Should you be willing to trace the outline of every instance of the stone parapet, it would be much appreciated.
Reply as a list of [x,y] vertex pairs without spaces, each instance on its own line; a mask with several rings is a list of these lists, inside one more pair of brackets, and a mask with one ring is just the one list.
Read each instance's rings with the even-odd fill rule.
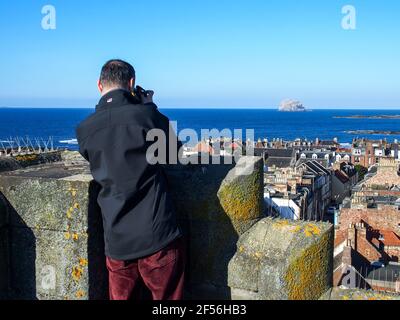
[[[0,174],[0,192],[3,196],[0,206],[0,228],[4,229],[1,234],[0,253],[9,258],[1,261],[9,261],[0,265],[3,292],[6,285],[8,296],[16,298],[29,299],[99,299],[107,297],[107,274],[105,269],[101,217],[97,202],[98,185],[92,181],[87,163],[76,153],[64,152],[61,156],[62,161],[32,166]],[[238,237],[262,217],[263,208],[262,193],[262,158],[246,157],[236,165],[199,165],[175,166],[166,168],[176,208],[188,243],[189,251],[187,291],[189,296],[195,298],[210,297],[229,298],[227,283],[227,264],[235,252],[235,245]],[[246,174],[242,175],[244,169],[250,169]]]
[[[263,215],[263,160],[256,157],[242,157],[237,164],[169,166],[165,168],[178,217],[185,235],[188,251],[186,299],[230,299],[234,298],[263,299],[318,299],[331,285],[333,249],[333,227],[328,224],[265,219]],[[97,202],[99,187],[92,179],[87,162],[74,152],[61,152],[59,161],[20,168],[0,174],[0,297],[26,299],[106,299],[108,289],[107,272],[105,266],[104,247],[101,215]]]
[[231,288],[233,299],[282,300],[310,300],[317,299],[332,286],[333,244],[333,228],[331,224],[293,221],[278,219],[267,218],[260,221],[240,238],[237,245],[237,252],[229,264],[228,283]]

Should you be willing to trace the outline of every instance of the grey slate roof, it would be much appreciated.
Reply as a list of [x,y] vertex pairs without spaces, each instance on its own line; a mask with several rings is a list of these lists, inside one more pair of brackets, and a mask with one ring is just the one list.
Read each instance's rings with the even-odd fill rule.
[[370,279],[382,281],[394,282],[398,280],[400,277],[400,265],[390,264],[382,268],[376,269],[368,273],[368,274],[367,278]]
[[289,167],[291,166],[293,161],[292,160],[291,158],[268,158],[265,162],[266,166],[268,167],[272,167],[274,166],[278,168],[284,168]]

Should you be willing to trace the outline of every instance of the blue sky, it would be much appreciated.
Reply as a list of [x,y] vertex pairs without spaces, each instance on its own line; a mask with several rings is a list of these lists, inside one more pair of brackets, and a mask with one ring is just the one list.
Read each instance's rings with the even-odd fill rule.
[[[400,108],[400,0],[302,0],[167,0],[126,1],[28,0],[0,1],[0,37],[1,41],[0,60],[0,106],[93,107],[98,98],[96,83],[102,64],[110,58],[122,58],[132,63],[137,71],[137,83],[156,91],[156,102],[162,107],[275,107],[285,98],[299,99],[309,108]],[[345,30],[341,28],[342,6],[352,4],[357,9],[357,30]],[[47,4],[55,5],[57,29],[45,31],[41,27],[42,7]]]

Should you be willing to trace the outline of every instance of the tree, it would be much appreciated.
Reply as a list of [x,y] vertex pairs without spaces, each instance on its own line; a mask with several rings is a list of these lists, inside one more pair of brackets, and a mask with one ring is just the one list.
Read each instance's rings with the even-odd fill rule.
[[367,173],[368,173],[368,169],[365,167],[361,165],[357,164],[356,166],[355,164],[355,168],[358,173],[359,182],[360,181],[362,181]]

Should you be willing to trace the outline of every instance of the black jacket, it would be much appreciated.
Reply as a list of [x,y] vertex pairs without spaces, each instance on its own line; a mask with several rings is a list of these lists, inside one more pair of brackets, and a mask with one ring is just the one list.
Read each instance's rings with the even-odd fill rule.
[[147,148],[154,142],[146,142],[146,135],[148,131],[154,128],[162,129],[168,138],[169,119],[159,112],[156,105],[152,103],[143,105],[127,91],[121,90],[115,90],[102,97],[94,113],[81,123],[76,130],[80,154],[89,161],[92,174],[94,178],[101,186],[101,190],[98,196],[98,202],[102,212],[105,240],[105,254],[113,259],[124,260],[132,260],[153,254],[166,246],[181,235],[168,191],[166,178],[161,165],[150,165],[146,159]]

